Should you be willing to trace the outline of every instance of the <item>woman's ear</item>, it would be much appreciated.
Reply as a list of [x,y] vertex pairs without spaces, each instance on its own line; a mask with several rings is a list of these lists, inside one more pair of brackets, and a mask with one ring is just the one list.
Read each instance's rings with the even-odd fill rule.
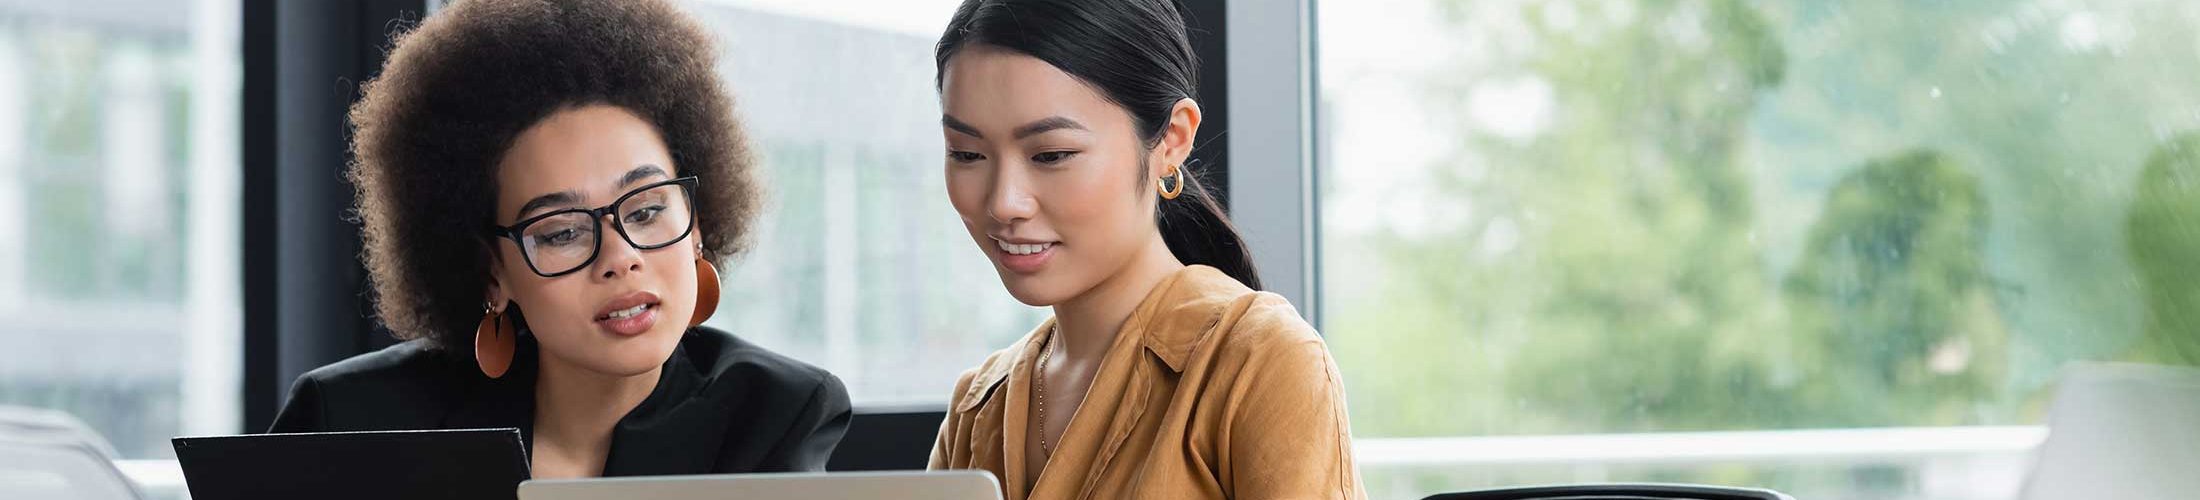
[[504,275],[504,267],[493,244],[484,251],[485,255],[483,261],[486,265],[484,288],[484,303],[493,311],[500,312],[505,309],[511,297],[504,285],[507,281]]
[[1150,175],[1156,177],[1166,174],[1171,166],[1181,168],[1194,148],[1198,129],[1202,121],[1201,111],[1195,100],[1188,98],[1180,100],[1172,107],[1167,124],[1155,152],[1158,156],[1152,164],[1153,171]]
[[498,272],[493,268],[485,285],[484,302],[491,312],[502,312],[510,300],[509,295],[501,284],[501,279],[497,276]]

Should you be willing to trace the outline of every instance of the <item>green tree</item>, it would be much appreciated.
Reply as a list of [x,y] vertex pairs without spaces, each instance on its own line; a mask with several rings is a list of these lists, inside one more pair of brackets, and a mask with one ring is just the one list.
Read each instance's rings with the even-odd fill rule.
[[[2158,145],[2168,131],[2200,129],[2200,73],[2189,69],[2200,53],[2190,33],[2200,14],[2181,0],[2002,1],[1432,0],[1459,47],[1428,47],[1448,64],[1419,78],[1434,126],[1456,137],[1436,162],[1412,167],[1411,195],[1435,200],[1435,223],[1324,227],[1324,321],[1353,398],[1355,432],[1367,437],[2023,423],[2068,361],[2124,357],[2191,364],[2200,347],[2200,239],[2199,169],[2200,141],[2188,137]],[[1836,495],[1853,495],[1860,481],[1902,493],[1904,473],[1896,468],[1828,481]],[[1809,480],[1727,474],[1722,480],[1781,486]],[[1350,179],[1365,160],[1340,156],[1327,175]],[[1491,100],[1503,115],[1548,116],[1491,128]]]
[[[1437,196],[1471,203],[1469,221],[1425,234],[1378,236],[1374,245],[1393,266],[1387,278],[1412,293],[1395,293],[1376,310],[1342,310],[1336,322],[1387,335],[1387,345],[1414,345],[1412,352],[1337,347],[1345,363],[1384,367],[1353,373],[1355,407],[1383,409],[1355,415],[1356,425],[1388,435],[1605,432],[1751,427],[1772,424],[1788,412],[1766,403],[1798,378],[1783,374],[1773,301],[1777,287],[1753,238],[1752,181],[1741,159],[1747,122],[1761,93],[1780,84],[1787,63],[1780,42],[1748,1],[1627,1],[1630,17],[1582,15],[1601,20],[1594,37],[1547,22],[1529,23],[1530,49],[1505,64],[1552,90],[1549,126],[1532,134],[1477,133],[1461,139],[1459,152],[1434,170]],[[1468,95],[1489,78],[1436,82],[1431,97]],[[1444,2],[1454,23],[1475,23],[1474,1]],[[1523,6],[1526,19],[1544,19],[1553,3]],[[1446,387],[1446,398],[1427,398],[1429,387]]]
[[2146,307],[2143,338],[2127,357],[2136,361],[2200,366],[2200,133],[2188,133],[2164,143],[2149,157],[2135,187],[2136,193],[2127,221],[2127,246],[2141,279]]
[[1801,393],[1797,423],[1814,426],[1841,427],[1883,425],[1888,422],[1915,422],[1941,425],[1975,423],[1981,406],[1997,400],[2005,377],[2007,334],[2000,320],[1983,255],[1989,208],[1976,177],[1941,154],[1923,149],[1872,161],[1850,172],[1830,192],[1799,262],[1784,284],[1793,329],[1813,341],[1794,360],[1804,365],[1808,389]]

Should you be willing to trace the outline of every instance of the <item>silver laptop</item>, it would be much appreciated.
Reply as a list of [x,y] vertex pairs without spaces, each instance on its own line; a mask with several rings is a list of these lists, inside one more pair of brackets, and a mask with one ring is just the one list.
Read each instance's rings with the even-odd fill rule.
[[2049,435],[2037,451],[2035,464],[2020,496],[2026,500],[2143,500],[2200,498],[2200,369],[2126,364],[2085,364],[2072,367],[2060,383],[2048,417]]
[[942,471],[752,474],[634,477],[561,480],[529,480],[520,484],[518,491],[520,500],[597,500],[803,499],[826,500],[891,499],[926,500],[1000,500],[1002,490],[994,475],[987,471],[957,470]]

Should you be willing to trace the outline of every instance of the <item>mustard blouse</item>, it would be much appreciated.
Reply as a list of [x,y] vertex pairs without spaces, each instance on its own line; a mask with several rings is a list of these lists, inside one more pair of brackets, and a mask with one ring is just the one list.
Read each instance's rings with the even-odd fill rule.
[[1251,290],[1214,268],[1194,265],[1166,277],[1131,314],[1108,349],[1087,394],[1035,484],[1026,484],[1024,452],[1032,391],[1033,363],[1054,320],[1047,320],[1014,345],[990,355],[983,364],[961,375],[930,459],[931,469],[987,469],[1002,478],[1007,499],[1226,498],[1365,498],[1354,462],[1342,382],[1323,341],[1282,296]]

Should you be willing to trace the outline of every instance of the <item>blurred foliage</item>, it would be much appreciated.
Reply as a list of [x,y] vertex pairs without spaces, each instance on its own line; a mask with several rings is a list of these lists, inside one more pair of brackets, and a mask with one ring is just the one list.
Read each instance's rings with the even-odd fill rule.
[[2144,339],[2130,354],[2134,361],[2200,366],[2200,223],[2200,171],[2200,133],[2186,134],[2161,146],[2149,158],[2140,178],[2127,224],[2128,246],[2145,291],[2147,310]]
[[[2200,129],[2200,45],[2190,32],[2200,8],[2168,0],[2064,2],[1948,1],[1755,2],[1738,0],[1548,1],[1435,0],[1465,59],[1422,80],[1424,102],[1456,140],[1409,183],[1428,199],[1461,205],[1435,224],[1356,231],[1325,230],[1325,329],[1348,382],[1358,436],[1384,437],[2035,423],[2037,407],[2064,363],[2092,358],[2200,363],[2200,213],[2200,139],[2163,140],[2175,131]],[[1486,100],[1465,97],[1494,85],[1519,101],[1548,95],[1548,117],[1527,131],[1476,125]],[[1537,105],[1512,102],[1515,113],[1535,113]]]
[[[1332,199],[1415,200],[1422,205],[1370,213],[1343,202],[1324,204],[1322,324],[1346,379],[1358,438],[2034,424],[2065,364],[2084,359],[2200,365],[2200,140],[2199,3],[2176,0],[1857,0],[1837,2],[1714,0],[1430,0],[1447,44],[1354,66],[1385,71],[1396,57],[1441,58],[1434,71],[1341,75],[1327,106],[1362,106],[1355,81],[1405,80],[1428,125],[1443,146],[1427,164],[1389,165],[1342,153],[1324,165]],[[1464,487],[1606,480],[1700,482],[1776,487],[1802,498],[1940,498],[1951,494],[1923,484],[1977,472],[1964,463],[1859,462],[1386,465],[1364,468],[1373,497],[1405,498]],[[1400,180],[1354,183],[1373,169]],[[1978,484],[1969,493],[1991,495],[2011,485]],[[1381,148],[1350,143],[1337,151]]]
[[1999,321],[1982,255],[1987,219],[1987,206],[1976,177],[1936,152],[1918,151],[1868,163],[1835,185],[1784,290],[1794,331],[1808,342],[1787,359],[1803,368],[1804,387],[1795,393],[1794,407],[1808,408],[1788,421],[1809,427],[1856,427],[1908,421],[1959,423],[1976,421],[1976,402],[1994,400],[2005,376],[2007,333]]

